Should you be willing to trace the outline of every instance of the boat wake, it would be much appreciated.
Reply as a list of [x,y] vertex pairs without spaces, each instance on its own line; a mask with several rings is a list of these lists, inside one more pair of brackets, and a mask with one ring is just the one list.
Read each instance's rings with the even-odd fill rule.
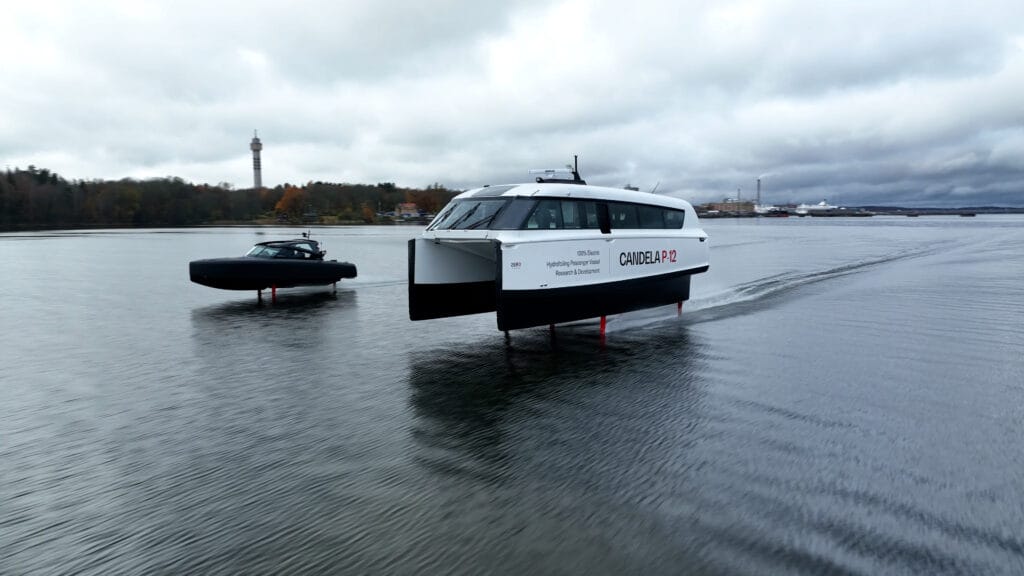
[[[706,296],[693,297],[684,304],[682,317],[688,325],[725,319],[762,310],[772,301],[779,301],[807,287],[812,285],[866,272],[876,267],[906,260],[928,256],[939,251],[937,246],[902,251],[875,258],[860,260],[818,270],[784,272],[749,281]],[[678,314],[672,306],[620,315],[609,320],[609,330],[638,328],[676,318]]]
[[375,279],[371,277],[370,278],[360,279],[356,279],[348,282],[349,285],[356,286],[361,289],[374,288],[381,288],[399,286],[406,286],[408,283],[407,279],[403,278],[399,279]]

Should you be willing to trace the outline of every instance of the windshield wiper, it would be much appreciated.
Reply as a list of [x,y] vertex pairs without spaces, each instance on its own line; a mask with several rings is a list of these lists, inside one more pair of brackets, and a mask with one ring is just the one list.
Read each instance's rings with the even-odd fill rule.
[[474,229],[485,225],[489,225],[495,218],[499,212],[495,212],[490,215],[475,222],[469,225],[465,226],[465,229]]
[[455,229],[457,225],[461,223],[466,220],[475,213],[478,208],[479,208],[480,204],[476,204],[465,214],[460,217],[453,222],[447,229]]

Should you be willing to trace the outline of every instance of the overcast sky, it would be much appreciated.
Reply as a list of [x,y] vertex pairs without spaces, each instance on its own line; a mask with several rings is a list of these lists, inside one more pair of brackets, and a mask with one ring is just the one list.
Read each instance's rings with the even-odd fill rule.
[[613,186],[631,184],[699,202],[731,196],[752,197],[760,175],[765,201],[927,205],[1024,204],[1024,1],[774,1],[600,0],[540,1],[422,0],[273,2],[5,0],[0,15],[0,165],[48,168],[69,179],[179,176],[192,182],[252,187],[251,136],[260,131],[264,185],[317,181],[396,184],[418,188],[436,182],[454,188],[527,180],[529,169],[563,167],[578,153],[581,173],[590,183]]

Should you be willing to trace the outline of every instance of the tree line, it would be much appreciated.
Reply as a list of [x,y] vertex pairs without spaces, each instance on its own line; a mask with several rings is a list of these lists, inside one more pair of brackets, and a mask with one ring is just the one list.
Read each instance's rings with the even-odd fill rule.
[[302,185],[282,184],[273,188],[237,189],[226,183],[215,185],[190,183],[176,177],[147,179],[95,180],[66,180],[55,172],[30,166],[26,169],[7,169],[0,179],[0,229],[23,229],[88,226],[176,226],[223,223],[300,222],[312,215],[326,222],[349,223],[375,223],[383,219],[377,214],[394,210],[398,203],[413,202],[422,210],[433,213],[441,209],[457,192],[436,183],[421,189],[397,187],[394,183],[362,184],[311,182]]

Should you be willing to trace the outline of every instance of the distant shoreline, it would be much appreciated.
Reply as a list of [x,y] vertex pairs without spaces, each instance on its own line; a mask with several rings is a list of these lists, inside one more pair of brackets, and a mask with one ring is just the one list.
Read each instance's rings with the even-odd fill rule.
[[827,210],[807,210],[802,213],[796,212],[796,206],[781,206],[777,208],[782,212],[772,212],[764,214],[758,213],[749,208],[745,210],[703,211],[698,207],[698,216],[703,219],[732,218],[769,218],[783,216],[802,218],[806,217],[819,218],[889,216],[905,217],[932,216],[963,216],[1024,214],[1024,207],[990,207],[937,208],[933,207],[921,208],[866,206],[854,206],[835,208],[831,208]]
[[261,221],[241,221],[219,222],[192,224],[165,224],[132,225],[120,223],[100,224],[95,223],[81,224],[58,224],[43,226],[35,225],[20,227],[0,226],[0,233],[23,232],[38,232],[68,230],[135,230],[158,229],[181,229],[225,227],[268,228],[311,228],[326,227],[371,226],[389,227],[398,226],[426,226],[427,222],[377,222],[369,223],[357,221],[306,223],[283,223],[260,220]]
[[[378,226],[382,227],[403,226],[426,226],[429,222],[411,221],[395,221],[370,223],[355,221],[307,223],[281,223],[263,219],[256,221],[228,221],[193,224],[153,224],[142,226],[111,223],[107,224],[73,224],[45,226],[0,227],[0,233],[87,230],[136,230],[159,229],[189,229],[227,227],[250,228],[310,228],[360,226]],[[872,211],[874,216],[959,216],[968,214],[973,215],[1017,215],[1024,214],[1024,208],[974,209],[947,209],[929,208],[927,209],[902,209],[902,211]],[[754,213],[749,215],[726,215],[716,216],[701,215],[700,219],[709,219],[757,217]],[[847,216],[830,215],[829,218],[858,217],[852,214]],[[817,219],[825,216],[808,215],[808,217]],[[792,213],[789,218],[803,218]],[[860,208],[851,206],[852,211]]]

